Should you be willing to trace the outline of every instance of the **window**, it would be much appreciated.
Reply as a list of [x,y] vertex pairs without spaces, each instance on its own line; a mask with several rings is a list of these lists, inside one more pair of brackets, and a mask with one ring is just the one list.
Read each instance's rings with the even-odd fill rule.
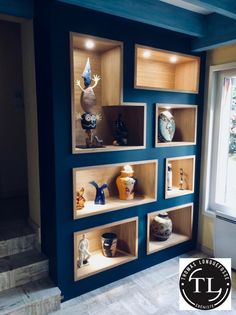
[[206,139],[204,146],[203,174],[202,198],[204,210],[229,212],[236,216],[236,68],[231,70],[223,68],[231,65],[223,65],[221,66],[213,66],[210,71],[209,98],[206,119],[205,131]]

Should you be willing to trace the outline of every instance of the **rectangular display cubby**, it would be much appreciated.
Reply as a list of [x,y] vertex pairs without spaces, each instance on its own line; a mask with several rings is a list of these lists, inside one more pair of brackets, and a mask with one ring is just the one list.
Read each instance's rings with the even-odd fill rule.
[[[190,145],[196,145],[197,120],[197,105],[169,104],[156,104],[156,134],[155,147],[177,146]],[[159,115],[166,111],[170,112],[174,118],[175,124],[175,131],[173,139],[171,142],[163,142],[159,140],[164,138],[160,136],[159,121]]]
[[[74,204],[74,219],[85,217],[106,212],[140,205],[157,201],[157,178],[158,174],[157,165],[157,160],[147,160],[145,161],[128,162],[124,163],[103,165],[77,168],[73,169]],[[134,189],[135,194],[133,200],[123,200],[119,199],[118,189],[116,184],[116,180],[125,165],[130,165],[134,172],[134,176],[137,180]],[[94,202],[96,191],[94,187],[89,183],[94,180],[99,185],[108,184],[108,189],[104,190],[106,200],[106,204],[102,205],[98,204],[94,204]],[[84,187],[84,193],[85,203],[83,208],[79,210],[77,208],[76,199],[77,193]]]
[[[74,280],[77,281],[103,271],[117,266],[131,261],[138,257],[138,217],[134,217],[129,219],[124,220],[105,225],[74,233]],[[102,248],[101,235],[105,233],[115,233],[117,236],[117,248],[116,253],[114,257],[105,257],[102,252]],[[88,265],[82,267],[78,267],[79,254],[78,245],[79,247],[79,242],[82,238],[84,234],[89,243],[89,251],[91,255]]]
[[[191,239],[192,237],[192,228],[193,208],[193,204],[192,203],[179,206],[158,211],[154,212],[148,214],[147,223],[147,254],[150,254],[178,244],[182,243]],[[151,230],[151,225],[155,217],[161,213],[168,213],[168,217],[172,220],[172,232],[168,239],[164,241],[157,240],[157,238],[152,235]]]
[[199,79],[200,58],[195,56],[187,55],[174,52],[161,50],[146,46],[136,45],[135,52],[135,88],[144,89],[150,89],[170,91],[193,93],[198,93]]
[[[72,149],[73,153],[91,153],[113,151],[141,149],[146,147],[146,103],[124,103],[122,94],[123,86],[123,44],[122,42],[75,33],[71,33],[71,89],[72,111]],[[96,104],[92,109],[91,113],[100,115],[100,119],[97,119],[96,128],[92,130],[96,136],[103,141],[102,147],[87,147],[86,142],[86,130],[82,128],[81,122],[81,118],[85,111],[81,104],[82,89],[76,83],[78,79],[84,89],[84,84],[82,76],[88,57],[91,65],[91,77],[97,75],[101,78],[97,85],[93,90],[96,100]],[[126,144],[120,142],[120,145],[114,145],[117,137],[117,129],[119,134],[126,139]],[[120,116],[121,122],[119,131],[117,128],[117,122]],[[94,81],[90,83],[93,85]]]
[[[184,157],[179,157],[167,158],[166,161],[166,165],[165,188],[165,198],[171,198],[185,195],[189,194],[194,193],[195,171],[195,156],[182,156]],[[169,189],[168,184],[168,164],[170,164],[172,168],[172,189]],[[180,174],[183,173],[182,175]]]

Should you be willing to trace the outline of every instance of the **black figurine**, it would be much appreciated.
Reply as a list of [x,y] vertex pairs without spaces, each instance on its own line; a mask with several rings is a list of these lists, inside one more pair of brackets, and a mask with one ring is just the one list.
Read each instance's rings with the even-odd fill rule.
[[118,146],[123,146],[127,145],[128,131],[126,126],[123,120],[122,121],[122,116],[121,112],[118,116],[117,120],[114,123],[114,131],[115,137],[114,135],[115,140],[113,141],[113,145]]

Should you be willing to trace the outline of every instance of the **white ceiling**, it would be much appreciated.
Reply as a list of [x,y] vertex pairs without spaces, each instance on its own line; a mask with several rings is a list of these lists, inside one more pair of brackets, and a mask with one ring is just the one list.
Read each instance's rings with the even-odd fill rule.
[[172,5],[185,9],[191,11],[202,14],[204,14],[204,15],[212,13],[212,12],[199,6],[188,3],[188,1],[186,0],[160,0],[160,1],[171,4]]

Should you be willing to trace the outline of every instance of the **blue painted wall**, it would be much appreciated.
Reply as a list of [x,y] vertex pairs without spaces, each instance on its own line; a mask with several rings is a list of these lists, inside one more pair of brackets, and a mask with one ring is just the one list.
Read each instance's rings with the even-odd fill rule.
[[[192,94],[151,91],[134,89],[133,75],[134,71],[134,47],[136,43],[179,52],[190,53],[191,37],[153,27],[143,24],[61,3],[44,4],[39,0],[36,1],[35,22],[36,63],[38,104],[40,164],[42,223],[42,249],[50,259],[50,270],[53,280],[57,283],[66,299],[76,296],[138,271],[192,249],[196,246],[198,211],[198,197],[202,116],[205,56],[201,54],[200,93],[196,95]],[[71,154],[71,110],[69,31],[82,33],[117,40],[124,42],[124,101],[131,102],[147,102],[147,150],[76,155]],[[72,171],[74,167],[142,160],[157,158],[159,162],[158,173],[158,201],[154,203],[121,210],[73,221]],[[77,282],[73,281],[73,232],[127,218],[133,216],[139,216],[139,256],[137,260]],[[195,205],[193,231],[193,240],[184,243],[152,255],[146,256],[146,213],[153,211],[194,201]],[[197,146],[176,147],[168,148],[154,148],[155,120],[155,102],[166,103],[174,103],[195,104],[199,105]],[[166,157],[196,154],[196,194],[165,200],[164,195],[164,165]]]
[[32,0],[0,0],[0,13],[14,16],[27,18],[31,18],[33,17],[34,5],[34,1]]

